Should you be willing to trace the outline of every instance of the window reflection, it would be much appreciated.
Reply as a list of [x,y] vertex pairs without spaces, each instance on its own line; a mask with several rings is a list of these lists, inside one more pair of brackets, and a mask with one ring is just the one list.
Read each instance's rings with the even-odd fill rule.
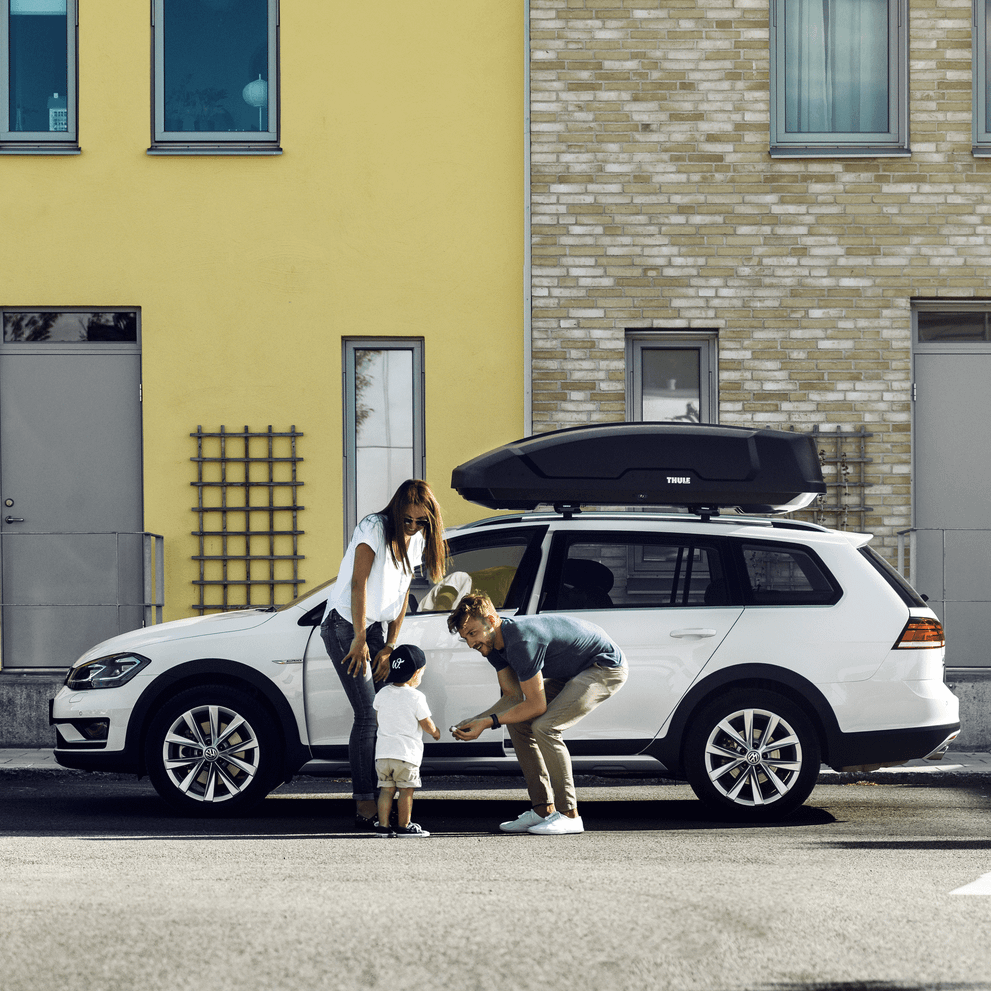
[[8,343],[56,343],[137,342],[137,311],[86,312],[82,311],[36,311],[30,312],[4,311],[3,316],[3,342]]
[[879,133],[888,131],[888,0],[796,0],[786,7],[785,54],[787,88],[786,129],[789,133]]
[[162,4],[164,128],[166,132],[270,132],[269,81],[269,0],[161,0]]
[[414,476],[413,418],[413,351],[404,349],[375,350],[369,349],[355,349],[356,490],[358,519],[383,508],[401,482]]
[[987,326],[987,313],[976,311],[939,312],[920,310],[917,315],[918,339],[920,343],[961,343],[984,342],[989,340]]
[[9,26],[9,130],[13,132],[64,132],[68,131],[67,76],[67,49],[66,0],[11,0]]
[[698,349],[645,348],[642,352],[642,414],[645,421],[679,421],[700,422],[700,358]]

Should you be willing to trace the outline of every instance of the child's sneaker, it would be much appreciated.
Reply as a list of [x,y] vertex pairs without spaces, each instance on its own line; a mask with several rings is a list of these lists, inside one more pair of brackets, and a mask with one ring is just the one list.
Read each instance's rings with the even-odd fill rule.
[[430,833],[422,828],[420,825],[414,822],[410,822],[408,826],[397,826],[394,831],[393,835],[397,837],[429,837]]
[[394,838],[397,834],[388,826],[383,826],[376,820],[374,827],[374,835],[380,838]]

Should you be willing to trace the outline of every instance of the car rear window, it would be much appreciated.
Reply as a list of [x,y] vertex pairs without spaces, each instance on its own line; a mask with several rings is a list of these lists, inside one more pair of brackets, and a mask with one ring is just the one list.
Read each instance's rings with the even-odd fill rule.
[[830,605],[839,600],[842,590],[819,559],[810,551],[802,547],[756,543],[744,543],[741,548],[747,582],[744,592],[746,605],[755,606]]
[[887,561],[871,548],[866,545],[860,548],[860,552],[897,593],[905,604],[911,607],[924,607],[928,604],[922,597],[897,570],[892,567]]

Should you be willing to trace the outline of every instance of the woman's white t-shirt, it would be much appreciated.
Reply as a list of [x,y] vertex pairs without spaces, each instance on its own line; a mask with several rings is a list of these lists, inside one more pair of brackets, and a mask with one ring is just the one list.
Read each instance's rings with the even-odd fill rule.
[[[372,514],[362,519],[355,530],[342,562],[338,577],[327,603],[323,620],[335,609],[347,622],[353,622],[351,604],[352,582],[356,548],[362,544],[367,545],[375,554],[366,587],[366,625],[376,622],[389,623],[399,617],[413,574],[404,571],[402,565],[395,562],[386,540],[384,520],[380,514]],[[410,539],[407,551],[411,569],[421,564],[425,540],[422,531],[418,530]]]

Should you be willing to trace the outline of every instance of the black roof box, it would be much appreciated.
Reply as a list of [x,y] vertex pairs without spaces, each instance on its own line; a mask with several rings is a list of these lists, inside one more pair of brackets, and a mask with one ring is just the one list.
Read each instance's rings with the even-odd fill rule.
[[661,422],[594,424],[539,434],[507,444],[455,468],[451,486],[466,499],[494,509],[531,510],[545,503],[558,508],[597,505],[688,507],[692,512],[713,513],[724,507],[751,513],[779,513],[801,510],[826,491],[814,440],[809,434],[754,428]]

